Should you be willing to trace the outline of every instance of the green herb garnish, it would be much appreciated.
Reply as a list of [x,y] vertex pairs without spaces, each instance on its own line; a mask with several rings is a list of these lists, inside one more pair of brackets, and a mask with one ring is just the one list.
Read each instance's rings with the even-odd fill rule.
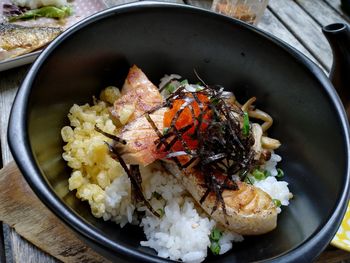
[[163,128],[163,135],[165,135],[169,132],[169,128],[165,127],[167,128]]
[[271,176],[271,175],[270,171],[265,170],[264,173],[265,178],[263,179],[265,179],[270,176]]
[[214,228],[211,233],[210,236],[210,240],[215,241],[219,241],[219,240],[222,236],[222,232],[216,228]]
[[10,17],[9,20],[11,22],[19,20],[24,20],[33,19],[41,17],[53,18],[57,19],[61,19],[71,15],[72,13],[72,8],[69,6],[58,7],[52,6],[46,6],[38,9],[29,10],[20,15]]
[[244,179],[244,181],[245,183],[253,185],[255,181],[254,177],[250,176],[246,176]]
[[220,98],[215,97],[210,100],[211,104],[216,105],[219,103],[220,99]]
[[218,242],[217,241],[213,241],[212,243],[211,241],[210,249],[214,255],[219,255],[221,248]]
[[152,195],[152,197],[156,198],[158,200],[162,199],[162,196],[157,192],[153,192]]
[[161,217],[163,217],[165,213],[164,209],[159,208],[159,209],[156,210],[160,216]]
[[252,173],[252,174],[256,180],[260,181],[266,179],[266,175],[265,172],[258,170],[260,169],[255,169]]
[[278,168],[277,171],[278,173],[276,177],[278,178],[282,178],[284,175],[284,173],[282,169]]
[[175,85],[174,86],[171,82],[167,84],[164,89],[168,92],[171,93],[172,93],[176,90],[176,86]]
[[181,81],[180,84],[181,85],[189,84],[188,80],[186,79],[185,79]]
[[276,199],[274,199],[272,200],[276,207],[280,207],[282,205],[280,200]]
[[244,114],[243,117],[243,125],[242,132],[244,136],[248,136],[249,134],[249,127],[250,129],[249,122],[249,116],[247,112],[242,113]]

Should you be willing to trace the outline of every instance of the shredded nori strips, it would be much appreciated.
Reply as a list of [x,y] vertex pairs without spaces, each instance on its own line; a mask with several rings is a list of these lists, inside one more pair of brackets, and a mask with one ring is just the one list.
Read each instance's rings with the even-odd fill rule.
[[[170,94],[163,104],[145,113],[145,117],[155,131],[159,138],[154,142],[158,151],[162,151],[167,153],[167,157],[174,161],[180,170],[189,169],[194,169],[200,172],[204,175],[204,185],[202,185],[206,190],[199,202],[202,204],[211,193],[215,195],[216,201],[211,213],[212,214],[217,210],[220,204],[225,216],[226,214],[226,209],[222,194],[224,190],[238,190],[237,180],[245,181],[248,173],[252,171],[256,166],[256,162],[254,159],[255,152],[252,148],[254,141],[250,125],[244,127],[245,131],[243,132],[242,121],[244,118],[244,112],[236,105],[227,101],[223,95],[224,89],[219,85],[209,86],[197,75],[200,81],[204,85],[203,89],[195,91],[189,91],[185,89],[187,84],[181,84],[174,93]],[[107,144],[112,157],[118,160],[130,178],[136,198],[144,202],[147,207],[155,216],[160,217],[159,213],[156,212],[145,198],[142,192],[141,184],[142,180],[139,169],[137,165],[132,165],[128,167],[114,146],[118,143],[125,144],[126,142],[115,136],[106,133],[95,126],[96,130],[109,138],[113,139],[113,145]],[[157,110],[163,107],[167,107],[172,108],[173,104],[177,100],[183,100],[184,102],[171,121],[170,127],[167,127],[166,132],[160,131],[155,124],[150,115]],[[191,111],[193,122],[179,129],[176,128],[176,123],[182,113],[187,108]],[[191,149],[184,138],[185,133],[187,135],[192,128],[193,132],[190,136],[197,141],[197,145],[196,149]],[[200,112],[197,117],[191,103],[197,102]],[[179,142],[182,144],[182,151],[177,151],[173,150],[173,146]],[[198,96],[200,94],[209,98],[209,103],[203,103]],[[189,157],[187,162],[184,163],[178,158],[184,156]],[[210,115],[210,120],[203,117]],[[202,129],[202,124],[206,124],[205,129]],[[238,179],[236,175],[240,175]]]
[[113,159],[117,159],[128,176],[130,180],[134,195],[136,199],[136,200],[144,202],[146,206],[155,216],[160,217],[159,213],[155,211],[146,198],[144,197],[142,189],[142,179],[138,165],[130,165],[130,167],[128,167],[122,157],[118,152],[118,151],[115,146],[118,143],[126,144],[126,142],[111,134],[105,132],[100,129],[96,126],[95,125],[95,130],[99,132],[107,137],[112,139],[113,143],[112,144],[105,142],[108,148],[110,155]]
[[[237,178],[235,175],[239,174],[239,180],[244,181],[247,175],[256,165],[254,158],[255,153],[252,148],[254,141],[250,125],[243,127],[247,130],[242,133],[242,121],[244,118],[244,112],[237,106],[231,103],[227,102],[222,94],[224,90],[221,86],[208,86],[199,78],[204,85],[203,89],[197,91],[191,92],[185,89],[185,85],[181,85],[176,91],[167,98],[164,106],[172,108],[173,103],[177,100],[183,100],[184,102],[173,118],[170,127],[167,127],[167,132],[164,134],[149,120],[153,128],[160,138],[155,142],[158,150],[162,150],[168,153],[167,156],[174,160],[180,170],[186,169],[190,166],[203,174],[204,178],[206,191],[200,200],[200,204],[204,202],[211,192],[216,196],[216,202],[211,213],[215,212],[220,204],[226,215],[226,209],[222,194],[224,190],[237,190],[238,186],[236,182]],[[193,123],[178,130],[175,125],[181,114],[186,108],[190,109],[192,116]],[[189,135],[199,143],[195,150],[189,148],[184,137],[192,127],[195,127],[194,133]],[[195,101],[198,105],[200,112],[196,117],[191,104]],[[211,99],[208,103],[203,103],[198,97],[199,93]],[[182,151],[175,151],[171,148],[179,141],[182,146]],[[187,154],[189,161],[183,164],[178,157]],[[209,114],[211,116],[209,120],[203,117]],[[201,128],[203,123],[206,123],[206,129]],[[157,109],[148,112],[149,115]]]

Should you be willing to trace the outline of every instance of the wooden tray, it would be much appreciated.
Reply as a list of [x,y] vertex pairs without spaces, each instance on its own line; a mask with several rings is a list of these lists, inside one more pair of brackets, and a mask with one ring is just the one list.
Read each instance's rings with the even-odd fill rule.
[[22,176],[15,163],[11,162],[0,170],[0,220],[14,228],[16,232],[35,245],[63,262],[110,262],[95,252],[76,236],[73,231],[69,228],[48,209],[36,196]]

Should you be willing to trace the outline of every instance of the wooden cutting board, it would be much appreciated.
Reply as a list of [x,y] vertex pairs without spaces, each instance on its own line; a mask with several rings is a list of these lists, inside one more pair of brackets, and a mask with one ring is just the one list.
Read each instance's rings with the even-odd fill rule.
[[[93,262],[110,262],[94,251],[75,235],[73,231],[68,227],[59,219],[38,199],[25,180],[14,162],[11,162],[0,170],[0,220],[15,228],[16,232],[41,249],[63,262],[73,263],[80,262],[88,263]],[[328,247],[321,255],[316,263],[327,263],[350,262],[350,253],[332,247]]]
[[110,262],[95,252],[76,236],[73,231],[69,228],[48,209],[36,196],[22,176],[14,161],[10,163],[0,170],[0,220],[6,223],[15,229],[23,237],[35,245],[63,262]]

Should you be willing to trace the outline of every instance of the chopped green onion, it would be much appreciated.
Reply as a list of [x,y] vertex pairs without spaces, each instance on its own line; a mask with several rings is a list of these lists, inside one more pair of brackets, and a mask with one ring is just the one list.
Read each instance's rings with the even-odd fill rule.
[[218,242],[214,241],[212,243],[211,241],[210,249],[214,255],[219,255],[221,248]]
[[239,178],[242,180],[246,178],[248,174],[248,170],[244,170],[239,173]]
[[156,210],[160,216],[161,217],[163,217],[165,213],[164,209],[159,208],[159,209]]
[[216,97],[215,97],[210,100],[210,101],[212,105],[217,105],[219,103],[220,99]]
[[169,92],[169,93],[173,93],[176,89],[176,88],[175,84],[174,86],[171,82],[169,83],[165,86],[165,90]]
[[250,129],[249,122],[249,116],[247,112],[244,112],[243,121],[243,125],[242,132],[244,136],[248,136],[249,134],[249,127]]
[[265,173],[259,170],[260,169],[255,169],[252,173],[252,174],[256,180],[261,181],[259,180],[264,180],[266,177]]
[[162,199],[162,195],[161,195],[157,192],[153,192],[152,195],[152,197],[156,198],[158,200]]
[[244,180],[245,183],[253,185],[255,181],[254,178],[255,177],[250,176],[246,176]]
[[211,233],[210,236],[210,240],[215,241],[219,241],[222,235],[221,231],[216,228],[214,228]]
[[284,173],[282,169],[278,168],[277,171],[278,173],[276,177],[278,178],[282,178],[284,175]]
[[280,200],[276,199],[274,199],[272,200],[276,207],[280,207],[282,205]]
[[265,170],[264,173],[265,178],[263,179],[265,179],[270,176],[271,176],[271,173],[269,171]]
[[180,85],[189,84],[188,80],[186,79],[185,79],[181,81],[180,84]]
[[166,135],[168,133],[169,129],[170,128],[163,128],[163,135]]

